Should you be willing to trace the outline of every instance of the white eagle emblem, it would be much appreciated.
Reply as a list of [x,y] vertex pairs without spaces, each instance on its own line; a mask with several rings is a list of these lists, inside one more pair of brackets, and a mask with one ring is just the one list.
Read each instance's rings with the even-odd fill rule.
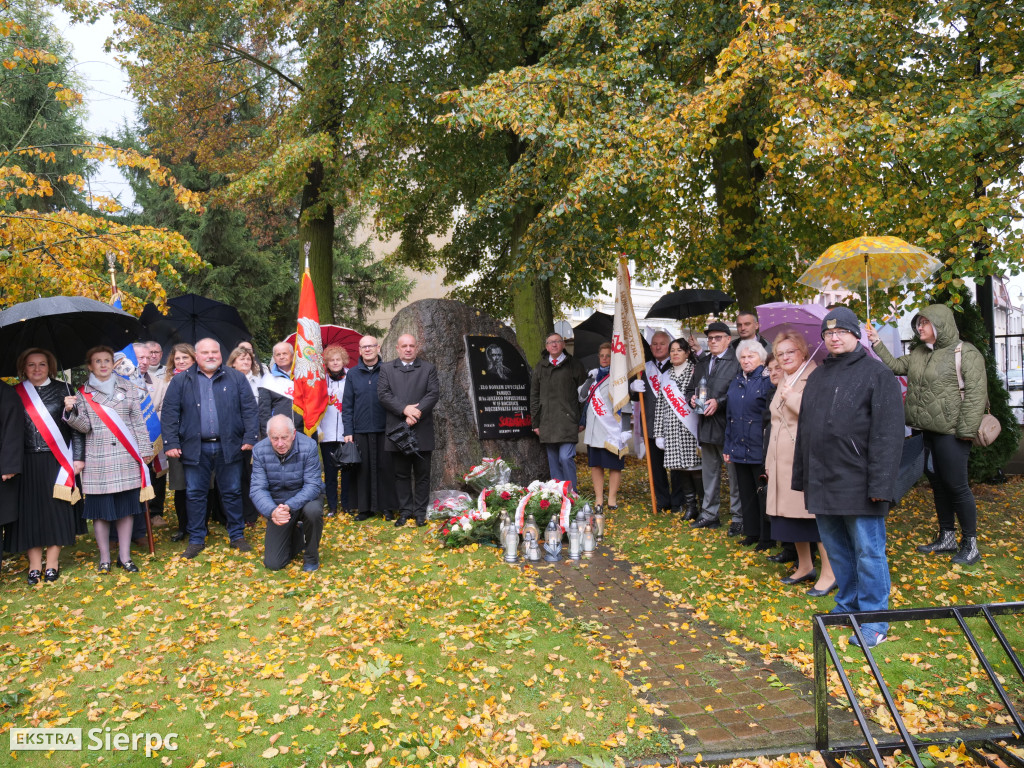
[[301,317],[297,320],[302,331],[296,335],[296,354],[294,364],[293,381],[303,380],[311,387],[319,380],[326,378],[322,354],[322,343],[319,323],[309,318]]

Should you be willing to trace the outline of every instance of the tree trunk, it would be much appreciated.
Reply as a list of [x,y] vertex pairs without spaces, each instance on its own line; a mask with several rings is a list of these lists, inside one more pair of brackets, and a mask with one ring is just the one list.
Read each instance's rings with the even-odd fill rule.
[[[553,316],[550,285],[549,281],[533,272],[516,274],[512,279],[513,315],[517,339],[526,355],[528,363],[532,366],[539,361],[546,336],[553,332]],[[522,237],[539,211],[538,206],[530,205],[515,214],[511,234],[512,264],[518,264],[522,245]]]
[[[299,240],[304,252],[306,244],[309,244],[309,269],[316,296],[320,324],[334,323],[333,299],[334,295],[333,276],[333,246],[335,223],[333,206],[321,200],[324,171],[322,163],[318,161],[312,164],[307,174],[307,181],[302,191],[299,224]],[[305,267],[304,259],[299,268]]]
[[760,215],[758,188],[762,172],[752,153],[757,143],[751,139],[741,117],[733,117],[721,129],[713,157],[716,199],[720,228],[728,249],[724,255],[726,263],[732,263],[731,274],[737,310],[750,311],[765,300],[761,291],[769,276],[766,270],[750,263],[757,254],[753,245]]

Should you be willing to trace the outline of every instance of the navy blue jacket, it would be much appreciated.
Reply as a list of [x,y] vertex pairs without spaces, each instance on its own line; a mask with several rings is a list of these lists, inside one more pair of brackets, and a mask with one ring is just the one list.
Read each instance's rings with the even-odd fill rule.
[[[243,444],[255,445],[258,439],[257,407],[248,380],[241,372],[222,366],[213,374],[213,389],[219,427],[219,441],[224,461],[228,463],[242,459],[241,448]],[[198,377],[200,373],[198,365],[193,364],[189,369],[174,376],[167,388],[161,411],[161,424],[165,450],[181,449],[181,463],[186,464],[198,464],[201,448],[200,397]]]
[[764,366],[759,366],[746,377],[741,371],[731,382],[728,391],[728,406],[723,453],[728,454],[731,462],[743,464],[762,464],[764,460],[764,439],[763,416],[769,404],[769,394],[774,388],[768,376],[764,375]]
[[357,365],[349,369],[346,375],[347,380],[342,399],[343,435],[373,433],[381,433],[385,432],[386,412],[379,399],[378,392],[378,381],[383,360],[379,360],[373,372],[369,370],[361,358]]
[[319,498],[324,490],[318,444],[312,439],[300,433],[295,433],[295,441],[289,451],[282,457],[277,454],[268,438],[263,439],[254,446],[252,454],[252,469],[250,497],[258,512],[268,518],[279,504],[285,504],[293,511],[299,511],[306,504]]

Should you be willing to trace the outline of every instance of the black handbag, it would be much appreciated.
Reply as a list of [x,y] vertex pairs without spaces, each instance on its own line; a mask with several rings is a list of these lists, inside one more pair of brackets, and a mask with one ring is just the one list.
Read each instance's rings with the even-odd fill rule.
[[357,444],[354,442],[341,442],[331,455],[335,464],[344,469],[350,468],[361,463],[361,458]]

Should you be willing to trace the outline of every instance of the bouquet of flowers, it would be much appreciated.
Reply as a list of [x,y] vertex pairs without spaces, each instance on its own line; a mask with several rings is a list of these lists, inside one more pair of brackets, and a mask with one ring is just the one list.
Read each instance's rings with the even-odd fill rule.
[[470,509],[465,509],[458,512],[441,523],[436,532],[444,548],[457,548],[476,542],[484,542],[491,541],[494,536],[494,523],[498,516],[488,510]]
[[521,533],[527,515],[532,514],[540,530],[544,531],[552,517],[556,517],[563,533],[569,525],[572,505],[578,497],[571,489],[570,483],[551,480],[545,482],[535,481],[528,486],[526,493],[519,502],[516,509],[516,526]]
[[509,518],[513,517],[520,500],[526,494],[526,489],[510,483],[501,483],[492,488],[488,488],[481,491],[477,502],[477,510],[481,513],[489,511],[493,537],[497,540],[499,535],[498,524],[502,511],[506,512]]
[[498,485],[507,484],[512,470],[500,456],[495,458],[484,458],[481,464],[472,467],[464,477],[464,482],[478,492]]
[[456,516],[471,509],[473,502],[472,498],[466,492],[450,490],[442,490],[435,493],[435,497],[427,513],[427,519],[448,519]]

